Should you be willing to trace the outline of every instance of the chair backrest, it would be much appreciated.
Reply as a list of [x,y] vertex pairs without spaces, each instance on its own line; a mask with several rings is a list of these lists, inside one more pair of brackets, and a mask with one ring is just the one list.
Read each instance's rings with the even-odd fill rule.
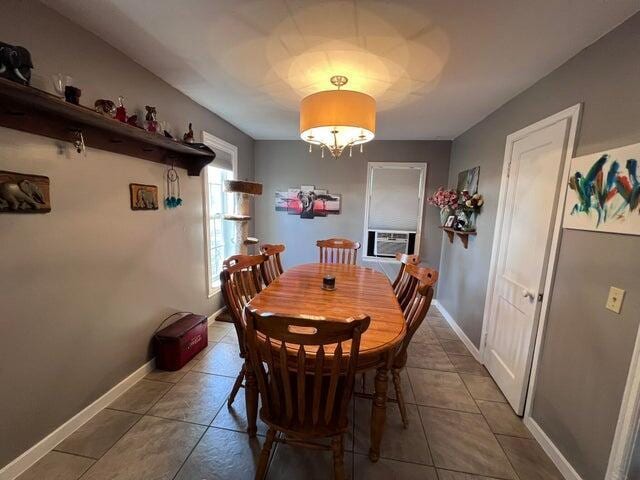
[[281,244],[265,244],[260,247],[260,251],[266,258],[263,267],[262,266],[263,279],[266,285],[268,285],[284,271],[281,262],[280,254],[285,250],[285,245]]
[[222,294],[234,324],[237,334],[241,356],[245,356],[244,328],[243,323],[243,309],[253,297],[262,290],[262,275],[261,270],[265,260],[264,255],[234,255],[223,261],[223,269],[220,274],[221,286]]
[[408,264],[405,268],[405,274],[408,274],[414,281],[412,290],[408,294],[406,305],[403,310],[407,330],[400,353],[405,353],[408,346],[413,336],[422,323],[430,307],[434,292],[433,288],[438,278],[438,271],[429,268]]
[[[298,316],[288,316],[259,312],[246,307],[245,312],[248,355],[256,376],[262,404],[262,418],[282,428],[313,436],[314,432],[345,428],[348,423],[348,407],[352,394],[362,332],[367,330],[371,319],[364,315],[342,321]],[[344,342],[349,342],[349,354],[345,352]]]
[[332,238],[325,240],[319,240],[315,243],[319,249],[319,253],[320,263],[356,264],[357,252],[361,247],[360,242],[339,238]]
[[399,302],[402,306],[406,296],[411,289],[412,280],[410,275],[405,274],[405,269],[406,265],[417,265],[420,263],[420,259],[418,255],[411,255],[400,253],[396,254],[396,258],[400,263],[400,268],[396,278],[392,285],[395,294]]

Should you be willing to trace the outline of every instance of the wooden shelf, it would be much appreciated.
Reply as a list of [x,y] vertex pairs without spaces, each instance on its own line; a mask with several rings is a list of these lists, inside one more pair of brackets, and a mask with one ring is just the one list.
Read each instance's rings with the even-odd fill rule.
[[89,108],[72,104],[39,89],[25,86],[0,78],[0,126],[48,137],[72,143],[77,139],[77,131],[82,132],[86,146],[121,154],[132,156],[159,163],[185,168],[190,176],[198,176],[203,168],[215,159],[215,153],[205,146],[188,144],[168,138],[163,135],[149,132],[102,115]]
[[461,239],[461,241],[465,249],[469,248],[468,247],[468,242],[469,236],[474,236],[478,233],[475,231],[461,231],[446,227],[441,226],[440,228],[446,233],[451,243],[453,243],[454,237],[457,236]]

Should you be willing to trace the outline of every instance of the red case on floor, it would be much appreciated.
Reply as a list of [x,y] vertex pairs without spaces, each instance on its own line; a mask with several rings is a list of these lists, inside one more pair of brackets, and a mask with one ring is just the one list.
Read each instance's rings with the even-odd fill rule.
[[184,316],[172,324],[156,333],[155,337],[156,359],[156,367],[163,370],[175,371],[180,369],[198,353],[208,345],[208,332],[207,317],[201,315],[189,314]]

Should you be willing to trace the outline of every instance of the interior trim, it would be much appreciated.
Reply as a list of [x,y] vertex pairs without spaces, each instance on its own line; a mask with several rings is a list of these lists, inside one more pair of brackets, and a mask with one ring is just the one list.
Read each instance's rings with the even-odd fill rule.
[[140,367],[96,400],[60,426],[44,438],[0,470],[0,480],[13,480],[33,465],[52,450],[61,442],[110,404],[123,393],[155,368],[155,358]]
[[459,326],[455,320],[451,315],[442,305],[436,298],[432,303],[441,313],[445,319],[461,340],[479,363],[483,363],[482,360],[479,349],[478,349]]

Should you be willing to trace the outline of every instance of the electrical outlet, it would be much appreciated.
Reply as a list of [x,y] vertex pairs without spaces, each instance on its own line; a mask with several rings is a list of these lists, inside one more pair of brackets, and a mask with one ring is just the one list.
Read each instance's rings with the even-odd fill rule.
[[607,298],[606,308],[616,313],[620,313],[623,300],[626,291],[619,288],[611,286],[609,291],[608,300]]

